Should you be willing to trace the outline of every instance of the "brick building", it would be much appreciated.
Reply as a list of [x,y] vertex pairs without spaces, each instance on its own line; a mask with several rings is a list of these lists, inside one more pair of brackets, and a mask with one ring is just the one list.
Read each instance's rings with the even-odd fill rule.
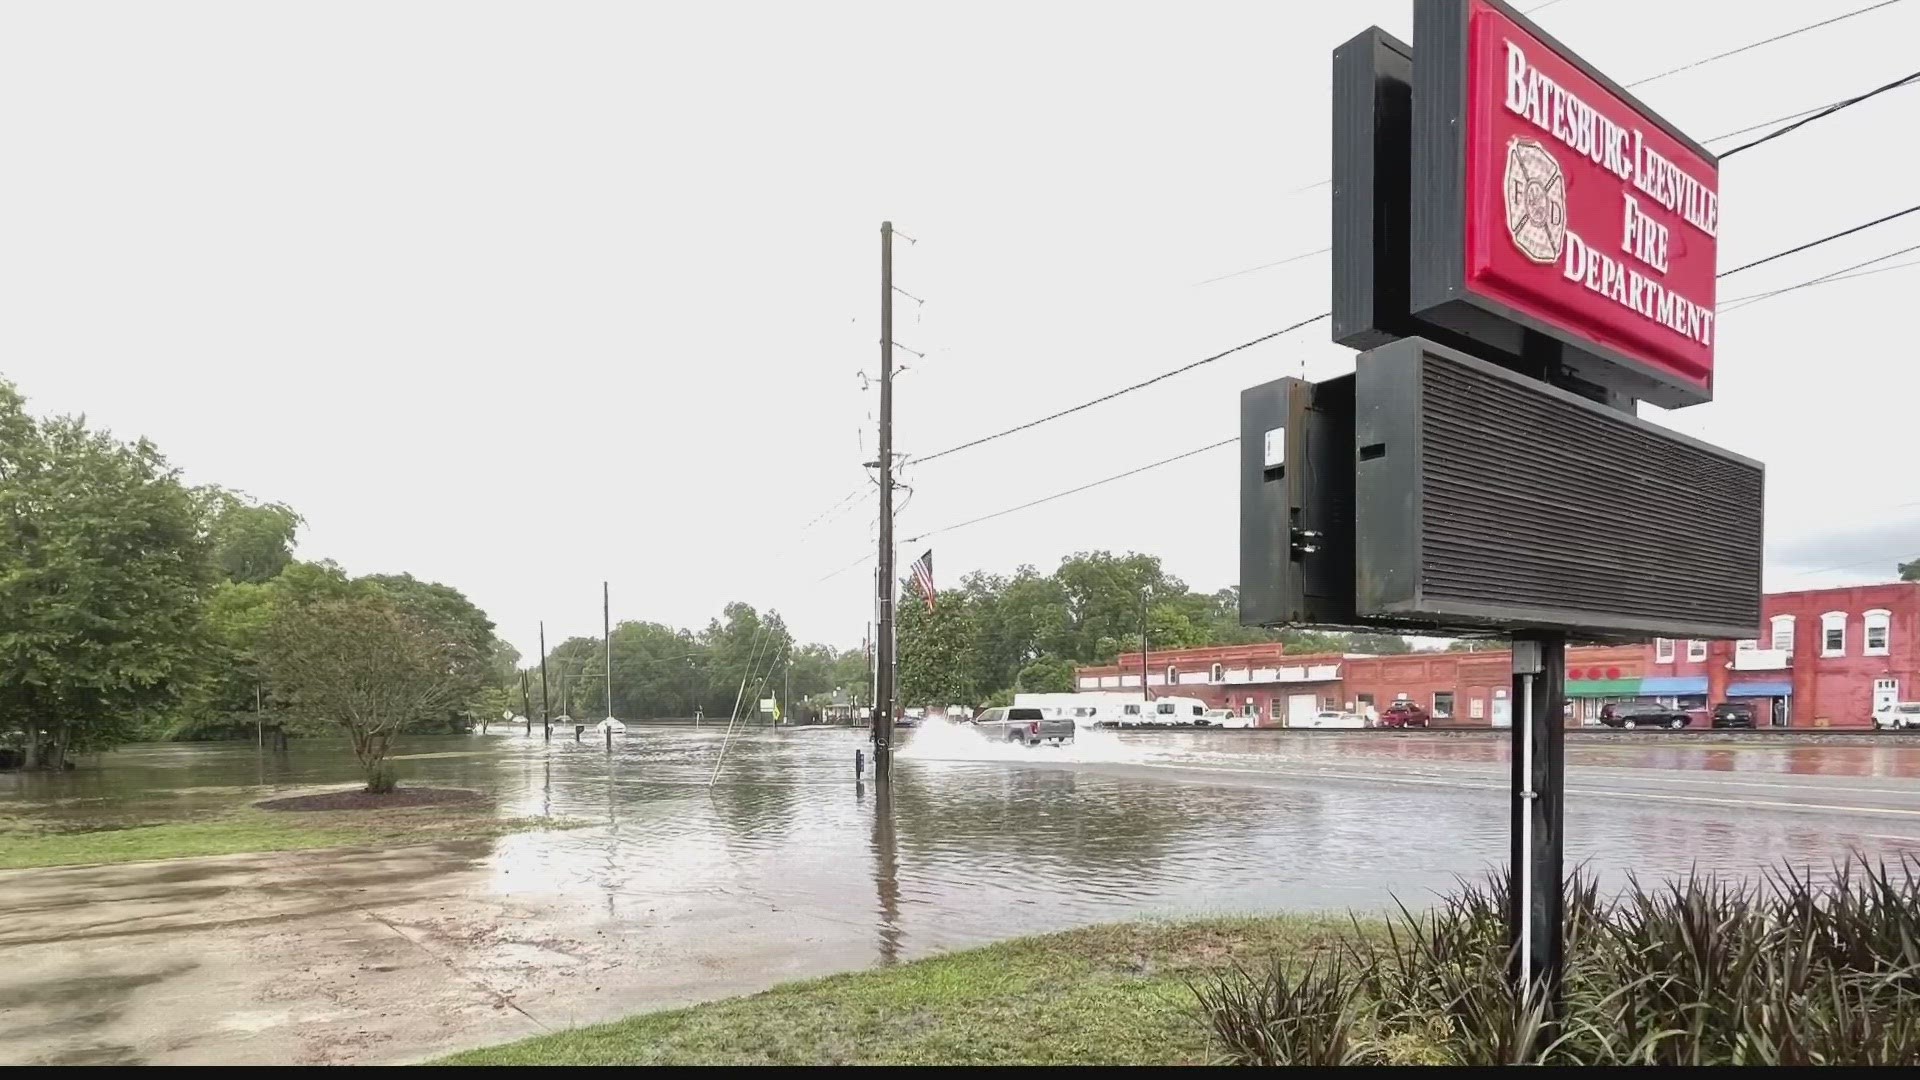
[[[1868,727],[1876,705],[1920,696],[1920,583],[1895,583],[1773,594],[1764,597],[1762,638],[1740,641],[1657,640],[1643,645],[1569,648],[1568,657],[1569,716],[1575,722],[1594,723],[1605,703],[1650,698],[1694,706],[1729,700],[1755,703],[1762,725]],[[1154,696],[1184,695],[1273,724],[1301,720],[1320,708],[1364,709],[1404,698],[1417,702],[1452,724],[1471,725],[1510,723],[1510,655],[1505,651],[1426,653],[1380,656],[1287,653],[1278,643],[1154,652],[1146,656],[1147,691]],[[1116,664],[1078,668],[1075,684],[1080,691],[1139,690],[1142,657],[1123,653]]]

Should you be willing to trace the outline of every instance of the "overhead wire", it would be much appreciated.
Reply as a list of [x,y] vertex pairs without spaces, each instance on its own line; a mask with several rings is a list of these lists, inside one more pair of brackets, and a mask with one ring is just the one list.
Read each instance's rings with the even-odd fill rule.
[[1809,24],[1757,41],[1706,57],[1624,84],[1626,88],[1631,88],[1687,71],[1831,25],[1898,3],[1903,0],[1880,0],[1877,3]]
[[1920,211],[1920,203],[1910,207],[1875,219],[1755,260],[1718,274],[1717,278],[1721,279],[1770,262],[1805,251],[1905,216]]
[[945,533],[951,532],[1098,487],[1216,449],[1238,442],[1238,436],[1197,448],[1116,474],[1005,509],[927,531],[904,539],[901,543],[912,543]]
[[[900,543],[912,543],[982,523],[1100,487],[1236,443],[1236,436],[1212,443],[1118,473],[1056,492],[1006,508],[926,531],[904,539]],[[1873,273],[1879,270],[1859,272],[1861,267],[1911,251],[1920,250],[1919,243],[1786,287],[1744,298],[1754,302],[1800,288]],[[873,558],[871,553],[827,576],[837,576]],[[1900,266],[1920,265],[1919,260]],[[1889,270],[1898,267],[1884,267],[1878,269]]]
[[1723,316],[1730,312],[1779,295],[1853,276],[1865,276],[1853,273],[1865,267],[1920,249],[1920,244],[1914,244],[1839,269],[1817,277],[1779,288],[1723,301],[1716,305],[1718,313]]
[[[1778,123],[1798,121],[1785,128],[1718,155],[1723,159],[1769,141],[1841,110],[1889,91],[1920,82],[1920,72],[1863,94],[1803,110],[1701,140],[1704,145],[1734,137]],[[1893,3],[1900,0],[1884,0],[1884,2],[1736,49],[1700,59],[1689,64],[1627,85],[1633,86],[1719,60]],[[1194,288],[1289,264],[1332,251],[1330,247],[1322,247],[1196,282]],[[1293,195],[1329,185],[1329,178],[1291,189],[1286,194]],[[1532,14],[1552,4],[1548,3],[1529,10],[1526,14]]]
[[1718,155],[1722,160],[1744,151],[1767,143],[1833,114],[1887,92],[1920,81],[1920,70],[1899,79],[1853,97],[1834,103],[1773,131]]
[[1163,373],[1045,416],[943,449],[934,453],[913,457],[914,462],[924,464],[1076,413],[1225,358],[1329,317],[1331,313],[1320,313]]

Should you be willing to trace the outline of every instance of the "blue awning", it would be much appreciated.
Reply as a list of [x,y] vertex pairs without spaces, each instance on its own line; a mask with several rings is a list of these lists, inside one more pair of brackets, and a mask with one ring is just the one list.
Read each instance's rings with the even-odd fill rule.
[[1791,681],[1756,681],[1735,683],[1730,685],[1727,692],[1729,697],[1784,697],[1793,695]]
[[1642,679],[1639,693],[1644,696],[1669,695],[1705,695],[1708,691],[1708,681],[1705,675],[1695,676],[1663,677],[1648,677]]

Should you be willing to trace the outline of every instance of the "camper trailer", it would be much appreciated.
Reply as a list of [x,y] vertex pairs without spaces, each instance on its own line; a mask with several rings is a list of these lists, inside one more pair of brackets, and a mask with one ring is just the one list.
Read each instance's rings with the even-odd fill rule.
[[1077,727],[1085,728],[1101,725],[1139,724],[1150,717],[1152,702],[1144,702],[1138,693],[1087,692],[1083,693],[1020,693],[1015,695],[1013,705],[1021,707],[1038,707],[1052,715],[1073,718]]

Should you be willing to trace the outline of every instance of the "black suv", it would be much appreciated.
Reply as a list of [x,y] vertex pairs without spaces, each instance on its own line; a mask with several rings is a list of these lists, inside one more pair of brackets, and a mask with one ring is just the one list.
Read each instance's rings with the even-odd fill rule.
[[1654,702],[1628,702],[1603,706],[1599,721],[1606,726],[1629,729],[1643,727],[1672,728],[1683,728],[1691,724],[1691,717],[1683,709]]
[[1721,702],[1713,708],[1711,716],[1711,728],[1743,728],[1752,729],[1756,727],[1756,711],[1753,705],[1746,703]]

